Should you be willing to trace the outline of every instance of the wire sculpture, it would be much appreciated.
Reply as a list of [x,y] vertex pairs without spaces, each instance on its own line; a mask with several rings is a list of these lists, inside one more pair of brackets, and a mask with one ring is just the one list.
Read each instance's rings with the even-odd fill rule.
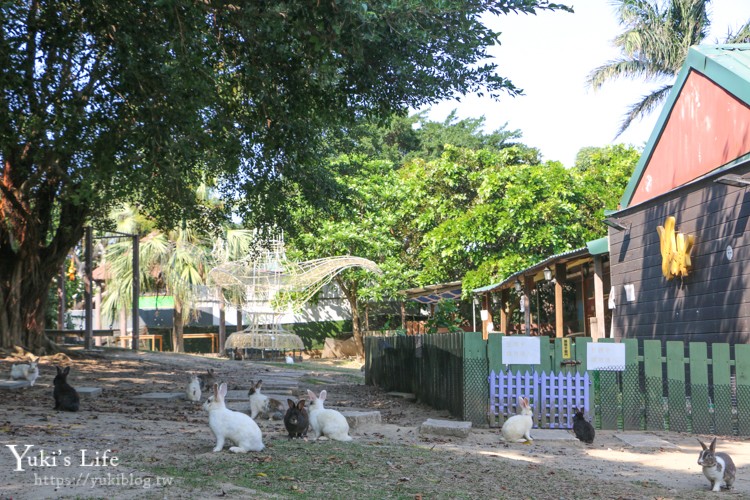
[[271,239],[262,249],[250,252],[250,257],[241,260],[224,263],[213,268],[208,275],[210,283],[220,288],[225,301],[243,310],[250,324],[242,331],[231,334],[226,340],[225,349],[301,350],[305,347],[299,337],[284,330],[279,322],[284,309],[298,310],[337,275],[346,269],[358,267],[377,274],[383,273],[375,263],[367,259],[351,256],[338,256],[298,262],[287,261],[283,237]]

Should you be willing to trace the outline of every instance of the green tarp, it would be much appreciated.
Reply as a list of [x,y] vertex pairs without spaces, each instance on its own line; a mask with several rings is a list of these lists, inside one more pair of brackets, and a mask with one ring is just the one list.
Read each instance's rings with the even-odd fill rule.
[[139,299],[139,309],[174,309],[174,300],[173,296],[160,295],[158,296],[141,296]]

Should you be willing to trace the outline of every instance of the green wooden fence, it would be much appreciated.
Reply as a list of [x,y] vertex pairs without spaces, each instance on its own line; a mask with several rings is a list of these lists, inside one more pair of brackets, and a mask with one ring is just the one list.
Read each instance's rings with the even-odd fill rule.
[[[690,343],[671,341],[627,339],[623,341],[626,348],[626,366],[623,372],[590,372],[593,381],[595,425],[600,429],[625,430],[661,430],[726,435],[750,435],[750,345]],[[553,373],[586,371],[586,345],[591,338],[578,338],[569,344],[560,338],[540,343],[541,365],[501,365],[502,334],[491,334],[485,342],[477,332],[433,334],[419,336],[365,337],[366,364],[365,369],[366,383],[388,390],[414,393],[419,401],[437,409],[445,409],[458,418],[471,421],[476,425],[487,425],[489,421],[489,372],[503,370]]]

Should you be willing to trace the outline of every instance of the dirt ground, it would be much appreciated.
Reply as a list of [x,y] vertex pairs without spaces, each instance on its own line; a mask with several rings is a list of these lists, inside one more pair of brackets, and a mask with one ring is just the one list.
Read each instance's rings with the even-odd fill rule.
[[[570,471],[585,484],[617,484],[617,493],[603,498],[718,498],[750,498],[750,440],[743,438],[721,438],[718,447],[732,456],[739,470],[733,491],[714,494],[708,492],[708,483],[696,461],[700,447],[696,436],[710,441],[710,437],[673,433],[647,433],[667,443],[649,447],[632,446],[621,438],[630,434],[598,430],[595,445],[588,446],[574,440],[547,440],[540,431],[532,445],[502,443],[497,429],[474,428],[467,439],[420,435],[419,425],[429,418],[456,420],[447,413],[389,395],[378,389],[363,385],[358,363],[350,362],[351,371],[330,371],[330,365],[303,363],[304,370],[279,363],[258,363],[189,355],[109,350],[93,357],[73,358],[69,382],[76,387],[100,387],[103,392],[97,397],[82,397],[81,409],[77,414],[53,411],[52,382],[56,368],[44,357],[40,364],[40,376],[34,387],[15,391],[3,391],[0,413],[0,498],[108,497],[113,498],[195,498],[206,495],[169,482],[169,478],[144,472],[144,465],[159,461],[167,452],[188,460],[211,453],[214,442],[201,405],[180,399],[159,401],[135,399],[146,392],[183,392],[188,374],[214,368],[220,380],[227,381],[230,390],[247,390],[251,379],[299,380],[300,396],[306,388],[329,391],[327,406],[341,409],[381,411],[382,424],[351,430],[355,440],[422,446],[436,451],[436,461],[449,456],[452,462],[479,456],[497,465],[507,462],[527,464],[523,479],[530,498],[549,498],[550,476],[557,470]],[[263,419],[258,421],[266,439],[286,439],[282,422]],[[559,498],[590,498],[585,491],[560,491]],[[11,358],[0,361],[0,373],[9,374]]]

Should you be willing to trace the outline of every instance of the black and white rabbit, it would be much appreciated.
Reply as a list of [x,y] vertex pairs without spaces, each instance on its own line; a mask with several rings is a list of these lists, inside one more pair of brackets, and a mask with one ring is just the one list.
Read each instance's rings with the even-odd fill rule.
[[287,399],[288,404],[288,408],[283,420],[285,427],[289,434],[289,438],[301,438],[306,437],[309,425],[309,417],[306,409],[305,408],[305,400],[300,400],[295,404],[292,399]]
[[198,377],[200,390],[205,393],[211,392],[213,387],[217,382],[213,369],[209,368],[205,374],[199,374]]
[[262,385],[262,379],[255,383],[251,380],[251,387],[248,392],[250,403],[250,415],[253,419],[260,418],[271,420],[282,420],[284,416],[283,402],[265,395],[261,393]]
[[269,397],[261,393],[262,385],[263,381],[261,380],[254,384],[251,379],[251,387],[248,392],[250,403],[250,414],[251,418],[255,419],[260,415],[266,415],[269,411]]
[[60,367],[56,367],[57,373],[53,381],[54,388],[53,391],[53,395],[55,402],[54,410],[69,411],[75,412],[79,410],[80,400],[78,393],[67,381],[67,377],[70,371],[70,367],[66,367],[63,371]]
[[576,409],[576,412],[573,417],[573,430],[577,438],[581,441],[587,444],[592,444],[595,437],[595,430],[592,424],[585,419],[584,414],[584,408]]
[[715,451],[716,445],[716,438],[714,438],[708,447],[702,441],[698,440],[702,448],[697,463],[702,466],[704,474],[711,484],[711,488],[713,492],[719,492],[721,488],[731,489],[735,479],[736,472],[736,468],[731,458],[727,453]]

